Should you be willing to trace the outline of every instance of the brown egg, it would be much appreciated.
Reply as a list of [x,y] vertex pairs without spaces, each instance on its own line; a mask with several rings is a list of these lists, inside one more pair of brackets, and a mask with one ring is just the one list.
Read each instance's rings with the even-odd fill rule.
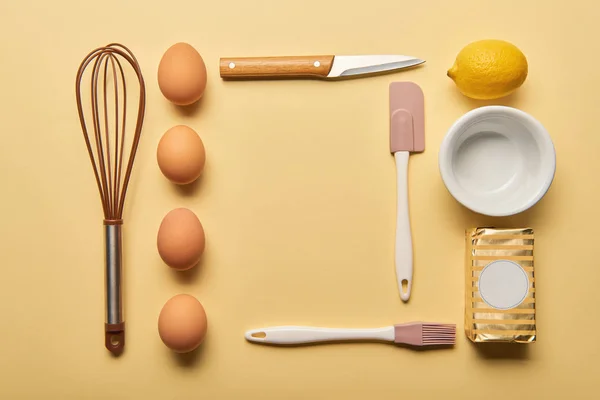
[[178,184],[188,184],[196,180],[202,173],[205,163],[205,149],[202,141],[198,134],[188,126],[182,125],[178,125],[168,130],[163,136],[159,142],[157,150],[157,159],[159,167],[164,176],[168,178],[171,182]]
[[195,350],[203,341],[205,337],[207,329],[207,319],[205,311],[201,303],[193,296],[186,294],[180,294],[173,297],[165,303],[159,315],[158,324],[159,335],[164,344],[172,350],[178,353],[185,353]]
[[169,48],[164,54],[158,66],[158,82],[160,90],[168,100],[177,105],[189,105],[199,100],[203,96],[207,81],[207,74],[205,64],[199,53],[190,45],[186,43],[177,43]]
[[163,219],[158,231],[157,242],[158,251],[163,261],[169,266],[177,270],[186,270],[191,268],[198,263],[205,249],[205,234],[202,225],[196,215],[188,209],[184,208],[178,208],[169,212]]

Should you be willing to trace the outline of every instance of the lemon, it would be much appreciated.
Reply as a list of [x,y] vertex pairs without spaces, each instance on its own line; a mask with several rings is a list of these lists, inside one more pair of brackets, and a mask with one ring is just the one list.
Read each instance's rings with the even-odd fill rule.
[[466,96],[476,99],[494,99],[503,97],[513,92],[523,84],[528,74],[528,64],[525,55],[514,45],[508,42],[500,40],[481,40],[469,44],[460,51],[456,58],[454,65],[448,70],[447,74],[455,83],[460,91]]

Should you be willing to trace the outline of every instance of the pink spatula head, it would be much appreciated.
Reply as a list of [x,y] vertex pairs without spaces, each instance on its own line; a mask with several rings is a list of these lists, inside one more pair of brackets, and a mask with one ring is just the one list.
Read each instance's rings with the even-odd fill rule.
[[422,90],[417,84],[410,82],[394,82],[390,84],[390,150],[392,154],[399,151],[419,152],[423,152],[425,148],[424,121],[424,96]]

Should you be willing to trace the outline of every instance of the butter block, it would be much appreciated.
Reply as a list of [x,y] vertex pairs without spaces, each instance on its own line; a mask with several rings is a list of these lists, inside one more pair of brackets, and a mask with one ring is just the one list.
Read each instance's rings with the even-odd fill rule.
[[536,342],[536,311],[534,263],[534,233],[532,228],[503,229],[487,228],[474,228],[466,231],[465,280],[465,332],[470,340],[477,343],[488,342],[531,343]]

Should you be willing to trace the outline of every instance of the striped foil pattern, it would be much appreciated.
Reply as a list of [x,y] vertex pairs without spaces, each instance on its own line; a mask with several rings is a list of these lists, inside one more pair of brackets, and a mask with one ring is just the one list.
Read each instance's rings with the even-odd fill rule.
[[[536,341],[535,300],[534,248],[534,232],[531,228],[514,229],[476,228],[466,231],[466,268],[465,331],[470,340],[474,342],[500,342],[531,343]],[[491,262],[498,260],[509,260],[520,264],[527,273],[529,280],[529,290],[526,298],[519,306],[506,310],[492,308],[483,301],[479,292],[479,276],[484,267]]]

